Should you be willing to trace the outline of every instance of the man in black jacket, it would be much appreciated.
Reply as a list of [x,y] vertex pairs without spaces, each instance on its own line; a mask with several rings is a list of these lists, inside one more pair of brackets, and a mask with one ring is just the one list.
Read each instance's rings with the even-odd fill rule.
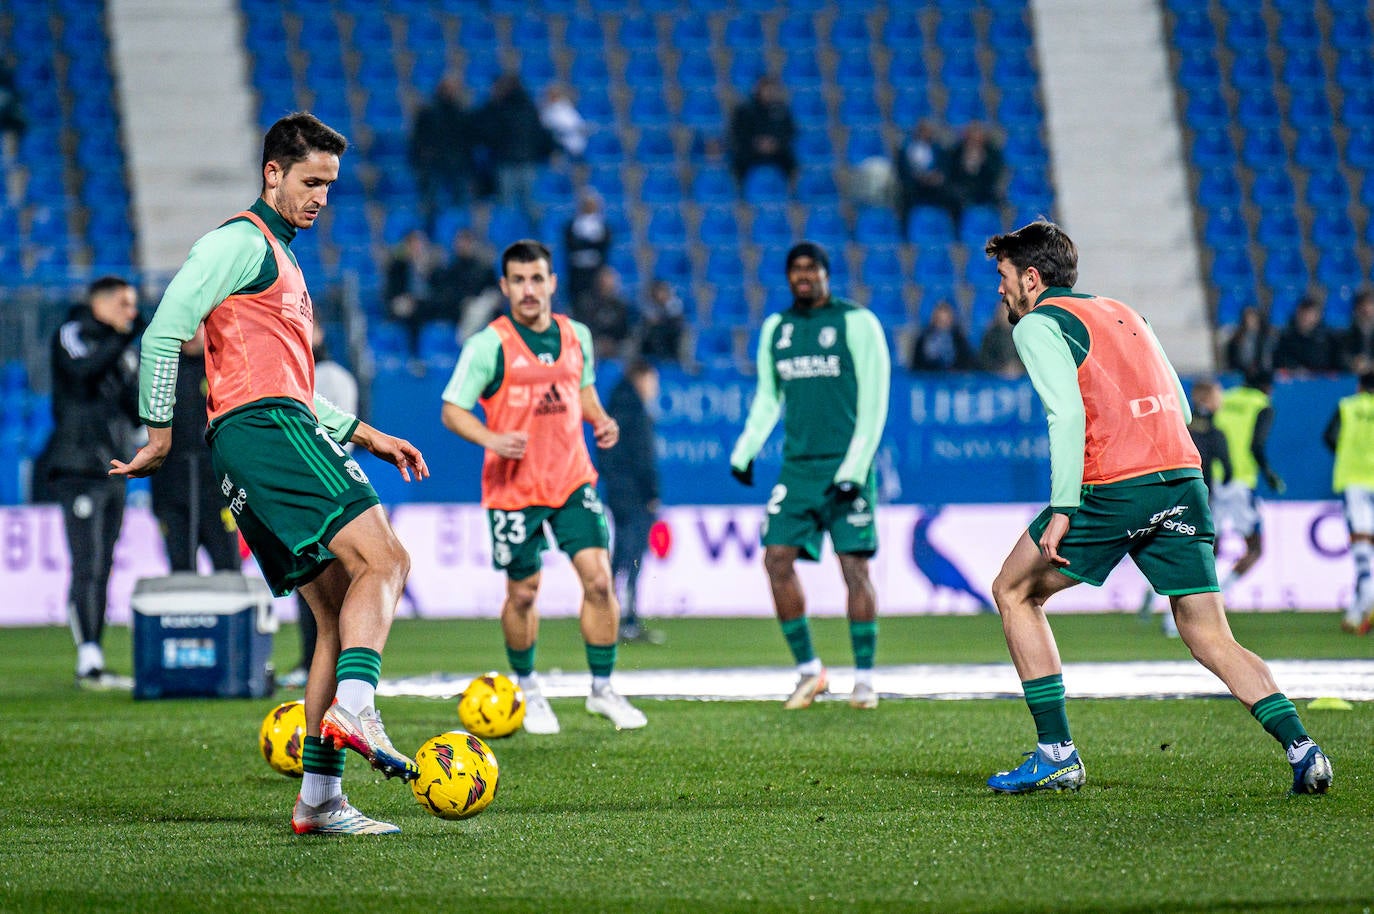
[[101,645],[114,547],[120,533],[125,503],[125,478],[106,476],[110,460],[130,452],[138,416],[138,354],[134,343],[143,323],[138,314],[136,290],[120,277],[106,276],[92,282],[84,305],[75,306],[52,340],[52,398],[55,428],[40,462],[42,481],[62,506],[71,562],[68,608],[77,648],[77,685],[100,688],[123,685],[125,681],[106,672]]
[[205,341],[203,327],[182,345],[176,384],[177,414],[172,429],[173,449],[159,472],[151,478],[152,507],[162,533],[171,571],[196,572],[199,547],[204,547],[215,571],[236,571],[241,569],[236,525],[221,493],[211,463],[211,452],[204,439],[207,425],[207,384],[204,355]]
[[610,510],[615,533],[611,570],[617,582],[623,581],[622,609],[619,636],[621,640],[661,643],[663,633],[643,628],[637,612],[637,581],[643,557],[649,545],[650,532],[659,508],[659,488],[653,419],[648,406],[656,401],[659,393],[659,375],[653,364],[637,359],[629,364],[607,402],[607,412],[620,426],[620,438],[617,446],[601,452],[599,472],[605,485],[606,507]]

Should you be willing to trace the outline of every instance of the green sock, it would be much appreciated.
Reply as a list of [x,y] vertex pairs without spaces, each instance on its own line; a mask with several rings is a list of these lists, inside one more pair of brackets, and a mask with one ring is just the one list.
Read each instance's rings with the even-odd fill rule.
[[302,752],[303,772],[341,778],[345,767],[345,750],[334,749],[333,740],[305,735]]
[[1026,702],[1035,721],[1039,743],[1049,744],[1066,742],[1071,740],[1066,711],[1065,693],[1061,673],[1022,682]]
[[1269,734],[1273,736],[1285,749],[1291,746],[1297,741],[1308,736],[1292,702],[1281,693],[1274,693],[1256,702],[1251,708],[1251,712]]
[[876,653],[877,620],[864,622],[849,622],[849,630],[856,670],[873,669]]
[[613,641],[608,645],[597,645],[587,642],[585,648],[588,665],[593,677],[610,677],[615,665],[617,650],[617,643]]
[[528,648],[517,650],[506,644],[506,652],[511,669],[519,677],[526,677],[533,673],[535,666],[535,654],[536,646],[533,642]]
[[363,682],[375,689],[380,677],[381,655],[376,651],[369,648],[349,648],[341,651],[336,664],[336,675],[338,680],[355,679]]
[[804,615],[795,619],[781,622],[781,628],[790,650],[798,664],[806,663],[815,659],[815,655],[812,644],[808,620]]

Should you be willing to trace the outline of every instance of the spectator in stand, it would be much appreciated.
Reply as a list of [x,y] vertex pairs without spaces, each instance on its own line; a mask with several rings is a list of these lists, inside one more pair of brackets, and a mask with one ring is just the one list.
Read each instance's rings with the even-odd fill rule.
[[648,296],[641,313],[636,333],[639,356],[652,362],[666,362],[686,366],[691,360],[691,337],[688,331],[683,302],[669,282],[657,277],[649,285]]
[[1364,289],[1356,295],[1352,304],[1351,323],[1338,340],[1340,365],[1343,370],[1360,376],[1374,370],[1374,290]]
[[981,369],[1006,379],[1014,379],[1025,375],[1025,369],[1015,348],[1009,316],[1005,308],[998,308],[985,327],[979,349],[978,361]]
[[964,127],[960,138],[951,149],[947,159],[947,182],[949,206],[957,224],[965,208],[972,206],[1000,206],[1003,201],[1003,187],[1005,172],[1005,163],[1002,151],[995,143],[984,125],[978,122],[971,122]]
[[895,157],[895,169],[898,185],[897,207],[901,225],[905,226],[912,209],[919,205],[949,208],[949,201],[946,172],[947,168],[948,149],[933,122],[923,119],[916,124]]
[[470,115],[464,103],[458,78],[449,75],[440,80],[429,103],[419,109],[414,122],[409,145],[409,157],[425,212],[426,227],[432,231],[438,213],[445,208],[463,206],[468,202],[470,194],[468,183],[473,164],[472,127]]
[[493,259],[481,246],[474,232],[468,228],[462,228],[455,233],[452,243],[452,258],[436,270],[431,281],[434,300],[433,312],[436,316],[457,321],[460,343],[484,327],[495,317],[501,306],[501,298],[493,267]]
[[1255,306],[1247,306],[1242,311],[1236,327],[1225,345],[1224,362],[1227,369],[1246,375],[1272,371],[1274,367],[1274,354],[1275,336],[1265,313]]
[[407,234],[392,256],[387,269],[384,294],[388,318],[405,326],[408,332],[411,352],[416,352],[420,330],[433,315],[433,298],[432,279],[437,263],[437,256],[424,231],[416,229]]
[[4,155],[7,161],[12,161],[17,157],[19,144],[27,130],[28,123],[22,109],[22,103],[15,77],[13,60],[7,54],[4,59],[0,59],[0,134],[4,142]]
[[594,354],[597,361],[613,358],[620,354],[631,333],[631,307],[624,295],[619,272],[608,265],[600,268],[595,275],[592,287],[574,304],[572,315],[573,319],[586,325],[591,331],[594,347]]
[[908,364],[913,371],[960,371],[973,370],[978,367],[977,357],[958,321],[953,306],[944,300],[934,307],[927,325],[921,331],[914,342]]
[[1323,324],[1323,303],[1317,298],[1309,294],[1299,301],[1289,325],[1280,333],[1274,354],[1274,366],[1276,370],[1298,373],[1318,373],[1334,371],[1338,366],[1336,342],[1330,330]]
[[790,182],[796,170],[795,142],[796,126],[783,86],[775,76],[766,75],[759,78],[749,98],[734,108],[729,128],[729,143],[731,166],[736,178],[742,185],[750,171],[763,164],[781,169]]
[[601,196],[594,188],[584,187],[579,194],[577,211],[564,227],[564,244],[568,267],[568,301],[574,305],[591,289],[595,275],[608,261],[612,239],[605,215]]
[[547,163],[556,146],[553,136],[541,122],[539,111],[517,72],[508,72],[497,78],[479,115],[480,131],[483,143],[489,151],[496,175],[499,200],[503,206],[518,208],[525,216],[532,228],[540,223],[540,211],[535,199],[534,187],[540,166]]
[[558,149],[574,163],[581,162],[588,142],[589,129],[587,123],[577,109],[567,88],[560,84],[551,84],[545,90],[539,110],[540,122],[551,135]]

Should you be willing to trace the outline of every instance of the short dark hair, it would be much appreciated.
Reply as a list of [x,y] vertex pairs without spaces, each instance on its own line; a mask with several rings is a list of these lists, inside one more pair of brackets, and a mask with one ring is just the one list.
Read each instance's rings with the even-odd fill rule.
[[521,239],[506,247],[501,256],[501,275],[505,276],[509,262],[526,263],[532,263],[542,259],[549,264],[551,272],[553,261],[549,249],[541,242],[531,239]]
[[1078,254],[1075,244],[1059,226],[1042,218],[1011,232],[991,237],[985,247],[985,255],[998,260],[1007,259],[1021,272],[1033,266],[1038,270],[1046,286],[1071,288],[1076,284]]
[[1361,373],[1358,377],[1358,385],[1360,390],[1365,391],[1374,391],[1374,370]]
[[316,151],[342,156],[348,147],[348,142],[342,134],[330,127],[308,112],[295,112],[279,119],[271,126],[264,137],[261,167],[265,168],[268,163],[275,161],[281,166],[283,171],[289,171],[294,164],[303,161]]
[[104,275],[91,282],[87,290],[87,302],[98,296],[132,287],[132,283],[122,277],[114,275]]

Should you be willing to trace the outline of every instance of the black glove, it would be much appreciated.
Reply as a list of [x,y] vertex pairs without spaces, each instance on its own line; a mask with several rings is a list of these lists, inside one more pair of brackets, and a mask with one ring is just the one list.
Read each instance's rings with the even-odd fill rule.
[[751,460],[743,469],[739,469],[732,466],[730,472],[733,477],[744,486],[751,487],[754,485],[754,478],[753,469],[754,461]]
[[858,483],[851,481],[842,481],[832,484],[827,490],[827,494],[841,504],[851,504],[861,495],[861,489]]

